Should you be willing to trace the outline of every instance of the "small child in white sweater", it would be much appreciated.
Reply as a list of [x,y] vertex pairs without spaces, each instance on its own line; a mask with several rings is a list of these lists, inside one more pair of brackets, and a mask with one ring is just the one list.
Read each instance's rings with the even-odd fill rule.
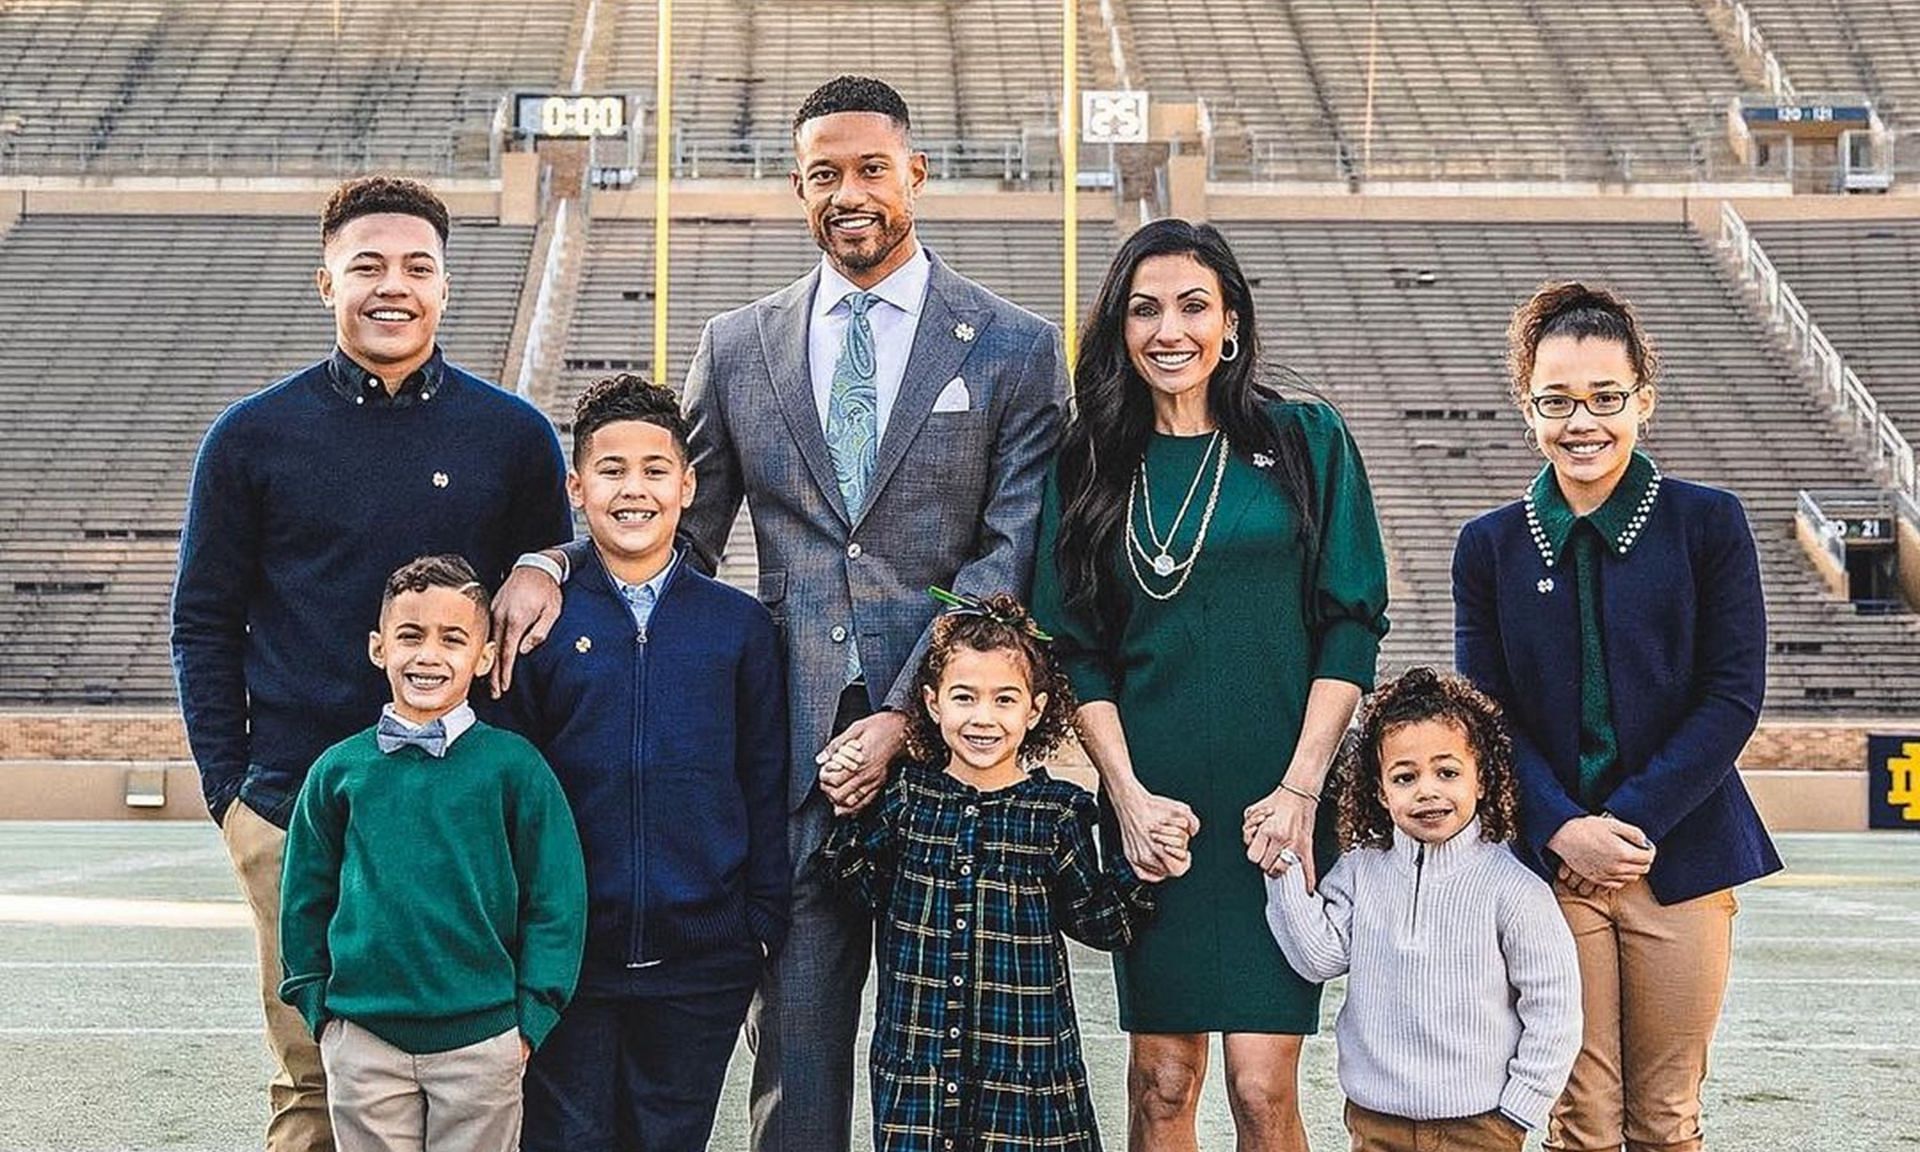
[[1338,786],[1341,858],[1312,895],[1290,852],[1267,882],[1269,927],[1293,968],[1310,981],[1350,977],[1336,1027],[1339,1072],[1353,1152],[1410,1152],[1417,1147],[1519,1152],[1529,1129],[1542,1126],[1565,1084],[1582,1040],[1581,985],[1573,939],[1549,887],[1505,847],[1517,826],[1513,753],[1496,704],[1462,680],[1418,667],[1378,690],[1361,713],[1359,738],[1344,755]]

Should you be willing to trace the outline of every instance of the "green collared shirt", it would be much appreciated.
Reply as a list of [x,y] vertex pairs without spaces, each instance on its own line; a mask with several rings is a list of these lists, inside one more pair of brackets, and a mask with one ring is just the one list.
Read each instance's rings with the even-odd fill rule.
[[[1641,534],[1658,492],[1660,473],[1650,458],[1636,450],[1618,486],[1601,506],[1586,516],[1576,515],[1561,492],[1550,465],[1543,468],[1528,493],[1529,520],[1534,540],[1549,568],[1571,569],[1574,582],[1580,631],[1581,699],[1579,798],[1590,810],[1598,807],[1618,778],[1618,747],[1611,714],[1611,694],[1606,672],[1600,587],[1603,548],[1623,559]],[[1562,556],[1572,563],[1560,564]]]

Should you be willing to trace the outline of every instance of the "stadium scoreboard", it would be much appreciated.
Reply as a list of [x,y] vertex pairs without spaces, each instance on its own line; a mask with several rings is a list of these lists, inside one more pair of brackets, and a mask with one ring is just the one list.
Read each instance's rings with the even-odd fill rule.
[[520,93],[514,96],[514,128],[518,134],[536,139],[610,139],[627,138],[631,127],[633,110],[631,98],[619,95]]

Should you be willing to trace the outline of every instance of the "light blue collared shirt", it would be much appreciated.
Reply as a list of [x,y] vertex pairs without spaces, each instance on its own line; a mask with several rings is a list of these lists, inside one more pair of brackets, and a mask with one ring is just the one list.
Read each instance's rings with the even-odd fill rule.
[[[930,259],[926,249],[915,240],[915,255],[869,291],[880,299],[866,314],[874,335],[876,364],[875,379],[878,432],[883,435],[898,396],[923,309],[930,278]],[[823,430],[826,426],[834,373],[850,317],[846,296],[862,290],[845,278],[824,257],[810,315],[808,342],[810,379]]]
[[[470,704],[464,701],[441,717],[446,736],[446,747],[450,748],[457,738],[470,728],[476,721],[476,715]],[[398,715],[392,704],[383,705],[383,714],[411,731],[416,731],[425,726],[414,723]]]
[[678,553],[675,552],[664,567],[653,577],[639,585],[628,584],[609,574],[617,590],[629,608],[639,633],[644,634],[665,583],[678,561]]

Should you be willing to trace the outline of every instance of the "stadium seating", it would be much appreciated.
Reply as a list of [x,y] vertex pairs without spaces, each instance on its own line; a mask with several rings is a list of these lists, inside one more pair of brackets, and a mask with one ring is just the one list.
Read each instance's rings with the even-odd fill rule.
[[1342,407],[1365,454],[1387,534],[1395,584],[1384,666],[1451,659],[1449,569],[1453,541],[1463,521],[1521,493],[1539,465],[1521,439],[1523,426],[1505,392],[1504,331],[1509,310],[1549,276],[1576,276],[1614,284],[1635,300],[1665,359],[1667,376],[1648,447],[1672,475],[1728,487],[1743,497],[1760,545],[1772,630],[1768,710],[1778,716],[1848,710],[1891,715],[1910,707],[1920,675],[1920,617],[1861,617],[1825,592],[1793,537],[1793,518],[1799,489],[1859,486],[1868,472],[1805,384],[1779,354],[1699,238],[1677,226],[1280,223],[1235,223],[1228,228],[1256,289],[1263,338],[1273,356],[1300,369]]
[[[0,350],[0,402],[9,414],[0,463],[0,635],[0,701],[12,703],[154,703],[172,700],[167,605],[193,454],[209,422],[231,401],[326,353],[333,327],[311,284],[318,246],[314,223],[284,218],[43,216],[24,218],[0,242],[0,314],[8,319]],[[528,229],[459,225],[448,250],[456,288],[442,331],[450,358],[488,376],[499,372],[532,239]]]
[[1826,3],[1808,3],[1803,0],[1744,0],[1761,31],[1802,95],[1870,94],[1884,120],[1901,128],[1920,129],[1920,0],[1832,0]]
[[[1722,140],[1725,102],[1742,88],[1737,70],[1698,6],[1647,1],[1602,5],[1543,4],[1522,0],[1436,0],[1432,3],[1380,5],[1376,58],[1371,0],[1123,0],[1136,43],[1153,47],[1133,62],[1157,96],[1203,96],[1215,112],[1217,175],[1327,179],[1365,172],[1382,179],[1572,178],[1612,180],[1703,175],[1732,161]],[[1245,173],[1236,132],[1247,134]]]
[[0,170],[43,172],[272,173],[337,172],[389,168],[436,176],[488,171],[493,117],[502,97],[519,87],[552,88],[571,67],[565,51],[582,4],[577,0],[443,0],[430,6],[342,0],[21,0],[0,7]]
[[1909,439],[1920,438],[1920,282],[1915,277],[1920,264],[1920,221],[1772,222],[1753,225],[1752,233],[1813,318]]
[[[899,89],[912,110],[917,141],[929,152],[936,174],[998,176],[1026,132],[1051,123],[1059,86],[1060,40],[1057,6],[1037,0],[874,0],[853,6],[824,0],[683,0],[674,8],[675,114],[680,171],[709,176],[751,173],[757,153],[764,174],[779,175],[788,166],[790,118],[811,89],[841,71],[879,76]],[[651,91],[657,57],[653,0],[623,0],[616,10],[608,82],[617,91]],[[1053,146],[1043,130],[1035,136],[1049,156]]]
[[1136,51],[1130,62],[1136,83],[1148,88],[1156,99],[1205,99],[1213,119],[1216,174],[1224,178],[1244,177],[1257,171],[1329,180],[1345,174],[1340,165],[1341,146],[1312,74],[1312,65],[1280,0],[1118,0],[1115,6],[1127,22]]

